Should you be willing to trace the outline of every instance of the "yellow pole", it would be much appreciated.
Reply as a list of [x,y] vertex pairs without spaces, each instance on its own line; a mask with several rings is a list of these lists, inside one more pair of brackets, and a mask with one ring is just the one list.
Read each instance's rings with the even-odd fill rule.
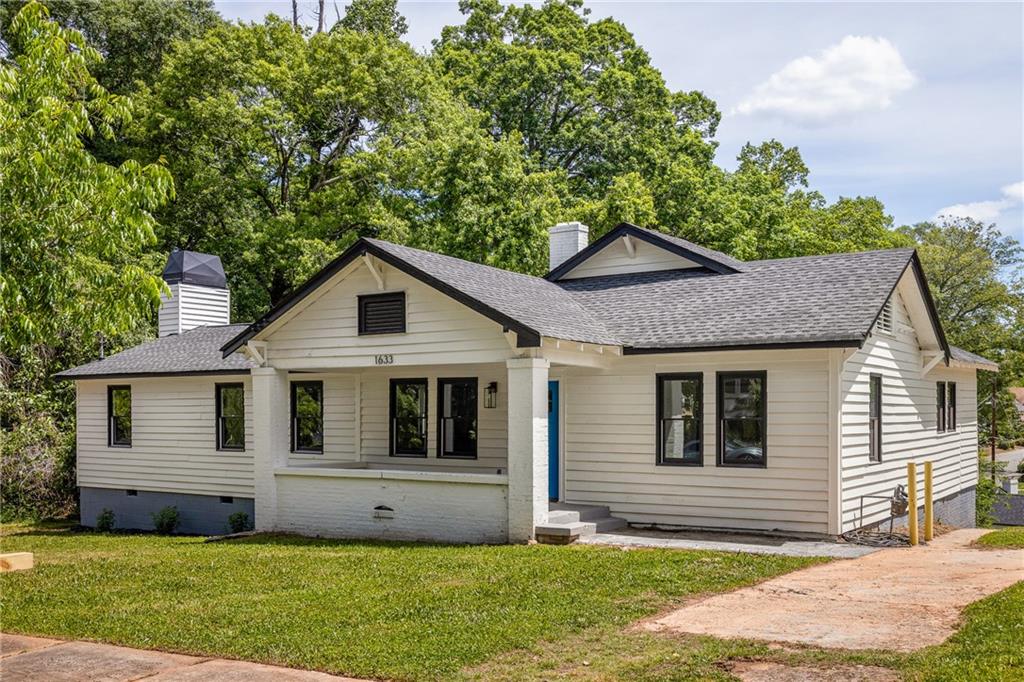
[[911,546],[915,546],[919,543],[918,534],[917,499],[916,472],[916,466],[914,462],[907,462],[907,468],[908,484],[907,488],[908,494],[908,522],[909,538]]
[[927,461],[924,465],[924,540],[927,542],[933,540],[933,517],[932,472],[932,461]]

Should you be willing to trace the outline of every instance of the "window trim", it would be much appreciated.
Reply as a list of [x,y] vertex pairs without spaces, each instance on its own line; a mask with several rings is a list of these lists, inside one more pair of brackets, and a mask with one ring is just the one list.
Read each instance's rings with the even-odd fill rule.
[[[323,454],[324,450],[324,397],[323,380],[290,381],[290,449],[291,453]],[[319,387],[319,415],[321,427],[321,442],[319,448],[299,448],[297,441],[298,436],[297,421],[297,387],[307,385],[315,385]]]
[[[243,382],[219,382],[215,384],[215,412],[216,450],[220,451],[241,452],[245,452],[245,387]],[[241,446],[227,446],[223,444],[222,413],[222,405],[221,396],[223,388],[242,389],[242,405],[243,441]]]
[[133,413],[132,389],[130,384],[126,385],[107,385],[107,426],[108,436],[107,445],[111,448],[131,448],[133,443],[133,428],[132,419],[133,415],[129,413],[129,431],[127,443],[116,443],[114,440],[113,420],[115,416],[113,411],[114,407],[113,393],[117,390],[128,390],[130,401],[132,406],[131,410]]
[[[438,377],[437,382],[437,414],[436,419],[437,431],[436,438],[437,442],[436,457],[440,459],[451,459],[474,460],[478,459],[479,447],[479,422],[480,404],[479,381],[478,377]],[[474,415],[477,425],[477,439],[474,445],[475,450],[471,453],[461,453],[445,454],[443,444],[444,384],[472,383],[476,398],[474,408]]]
[[[357,332],[359,336],[394,334],[402,334],[407,332],[407,300],[405,291],[371,294],[357,295]],[[402,306],[402,317],[400,329],[392,329],[380,331],[367,331],[365,324],[365,304],[388,299],[400,299]]]
[[[768,458],[768,427],[767,412],[768,402],[767,379],[767,370],[716,371],[716,466],[727,468],[740,468],[763,469],[767,468]],[[724,461],[724,455],[723,402],[724,394],[722,387],[723,380],[740,377],[759,377],[762,382],[762,392],[760,416],[763,425],[762,436],[762,461],[758,463],[728,463]]]
[[[390,378],[389,383],[389,401],[388,424],[389,457],[398,457],[428,458],[428,451],[429,435],[428,431],[429,423],[429,382],[427,378]],[[422,451],[404,451],[400,452],[396,449],[395,426],[395,387],[402,384],[422,384],[424,392],[424,408],[426,412],[421,418],[423,422],[424,434]]]
[[[656,382],[656,410],[655,415],[656,455],[655,466],[669,466],[700,467],[704,466],[704,401],[703,372],[685,372],[683,373],[659,373],[655,374]],[[662,415],[663,409],[663,382],[672,380],[696,380],[700,397],[697,421],[699,426],[698,433],[698,439],[700,444],[698,460],[693,462],[681,460],[666,460],[664,456],[663,445],[664,440],[662,430],[664,419]]]
[[[870,463],[882,463],[883,427],[883,418],[882,409],[884,404],[883,395],[883,376],[879,373],[871,373],[869,376],[869,400],[868,423],[869,427],[868,432],[869,444],[868,455]],[[877,380],[877,418],[877,430],[873,437],[872,428],[873,419],[871,415],[873,404],[872,406],[871,389]]]
[[957,432],[957,410],[956,406],[957,394],[957,384],[953,381],[946,381],[946,432]]
[[936,386],[935,395],[936,403],[935,407],[936,411],[936,433],[943,433],[946,431],[947,405],[947,390],[945,381],[937,381]]

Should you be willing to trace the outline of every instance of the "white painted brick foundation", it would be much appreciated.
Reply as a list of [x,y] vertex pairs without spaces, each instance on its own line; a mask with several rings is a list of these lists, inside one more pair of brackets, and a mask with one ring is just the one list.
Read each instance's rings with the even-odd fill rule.
[[[330,537],[433,541],[457,543],[504,543],[508,541],[507,490],[506,478],[500,475],[454,474],[368,470],[342,471],[289,468],[276,471],[277,530]],[[391,511],[374,509],[381,506],[388,507]]]

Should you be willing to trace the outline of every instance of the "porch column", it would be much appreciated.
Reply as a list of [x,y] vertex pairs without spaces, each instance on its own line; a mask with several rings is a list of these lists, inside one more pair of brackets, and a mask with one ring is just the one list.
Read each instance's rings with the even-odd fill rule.
[[254,486],[255,530],[270,531],[275,529],[277,524],[277,491],[274,469],[286,465],[289,451],[289,429],[290,409],[288,372],[270,367],[258,367],[251,370],[253,395],[254,443]]
[[507,359],[508,447],[508,533],[510,542],[527,542],[534,538],[535,527],[546,522],[548,510],[548,440],[547,401],[549,361],[545,359],[527,358]]

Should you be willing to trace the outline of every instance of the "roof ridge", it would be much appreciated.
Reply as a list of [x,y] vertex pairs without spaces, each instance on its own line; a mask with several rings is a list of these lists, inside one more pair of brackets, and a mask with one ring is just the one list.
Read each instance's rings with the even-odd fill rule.
[[741,261],[745,264],[754,265],[768,263],[777,263],[790,261],[842,257],[859,256],[873,254],[903,252],[912,253],[916,249],[913,247],[893,247],[882,249],[874,249],[859,251],[840,252],[820,254],[807,254],[799,256],[793,256],[778,258],[769,258],[745,261]]

